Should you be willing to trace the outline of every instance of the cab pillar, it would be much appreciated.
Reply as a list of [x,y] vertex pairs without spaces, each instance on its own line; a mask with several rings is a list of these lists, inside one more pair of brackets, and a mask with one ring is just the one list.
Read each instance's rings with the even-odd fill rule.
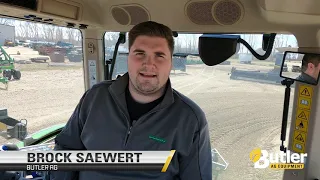
[[104,80],[104,67],[105,63],[104,52],[104,33],[103,31],[88,29],[83,29],[85,30],[80,30],[82,31],[83,41],[83,49],[84,59],[83,63],[84,71],[85,91],[86,90],[90,89],[93,85]]
[[[317,86],[316,86],[303,83],[296,81],[294,86],[293,95],[293,106],[291,120],[290,125],[288,125],[289,131],[288,145],[287,150],[290,150],[291,153],[305,153],[308,155],[304,160],[304,167],[301,169],[288,169],[284,170],[283,180],[313,180],[320,179],[320,95],[319,88],[320,90],[319,82]],[[303,52],[307,52],[320,53],[319,46],[319,41],[315,35],[313,41],[308,41],[298,38],[300,36],[296,36],[299,41],[299,51]],[[309,48],[314,47],[316,48]]]

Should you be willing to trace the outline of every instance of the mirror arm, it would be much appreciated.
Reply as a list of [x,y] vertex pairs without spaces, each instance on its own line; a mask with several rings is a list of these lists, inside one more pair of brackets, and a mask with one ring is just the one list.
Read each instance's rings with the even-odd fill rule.
[[264,60],[268,58],[270,55],[272,51],[276,35],[276,33],[271,33],[269,41],[267,45],[266,51],[264,55],[261,55],[256,52],[255,51],[244,39],[240,38],[238,40],[239,43],[241,43],[246,46],[251,53],[258,59],[260,60]]
[[280,151],[286,152],[286,149],[283,144],[286,138],[287,123],[288,119],[288,114],[290,99],[291,88],[290,87],[294,82],[293,80],[289,79],[283,79],[285,80],[281,81],[281,84],[286,86],[284,99],[283,114],[282,121],[281,136],[280,140],[283,142],[281,142]]
[[173,37],[178,37],[178,32],[176,31],[172,31]]
[[111,63],[112,59],[107,59],[109,60],[105,60],[104,72],[105,70],[104,77],[105,79],[103,80],[112,80],[110,79],[109,78],[110,71],[108,70],[110,70],[109,66]]
[[116,43],[114,51],[113,56],[111,63],[110,73],[108,74],[109,76],[108,75],[108,80],[111,80],[112,78],[112,76],[115,64],[116,58],[118,52],[118,48],[120,44],[124,44],[126,40],[126,38],[125,33],[121,32],[120,31],[119,36],[117,43]]
[[262,43],[262,49],[265,51],[267,51],[268,46],[267,48],[267,46],[270,40],[271,36],[271,34],[263,34]]

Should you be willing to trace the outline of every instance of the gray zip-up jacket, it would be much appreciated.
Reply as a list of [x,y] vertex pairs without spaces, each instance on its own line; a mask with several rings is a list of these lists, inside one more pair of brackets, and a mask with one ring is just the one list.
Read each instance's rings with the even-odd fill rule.
[[[145,150],[176,150],[166,173],[146,171],[106,171],[52,172],[55,180],[134,180],[179,180],[212,180],[212,163],[210,139],[207,120],[203,111],[191,100],[178,92],[172,88],[169,80],[168,88],[161,103],[148,113],[144,115],[133,124],[130,133],[129,115],[126,107],[125,90],[128,83],[128,73],[114,81],[105,81],[95,85],[84,94],[71,117],[62,131],[55,139],[56,145],[55,150],[130,150],[134,151]],[[165,143],[158,142],[148,137],[153,136],[166,140]]]

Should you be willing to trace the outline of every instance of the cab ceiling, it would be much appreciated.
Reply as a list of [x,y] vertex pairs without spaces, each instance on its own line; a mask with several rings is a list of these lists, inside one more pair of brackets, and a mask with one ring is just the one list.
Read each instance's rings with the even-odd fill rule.
[[79,28],[99,29],[107,31],[128,31],[134,25],[142,21],[151,20],[163,23],[177,31],[194,32],[232,32],[236,33],[245,32],[280,32],[284,33],[299,29],[303,30],[308,26],[316,30],[320,23],[320,0],[212,0],[208,1],[204,0],[163,0],[159,1],[153,0],[63,0],[38,0],[36,9],[32,10],[21,7],[4,4],[0,4],[0,11],[2,15],[21,19],[72,27]]

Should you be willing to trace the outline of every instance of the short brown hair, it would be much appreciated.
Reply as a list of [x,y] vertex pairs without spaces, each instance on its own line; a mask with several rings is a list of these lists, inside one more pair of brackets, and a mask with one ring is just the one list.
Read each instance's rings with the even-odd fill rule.
[[145,21],[147,22],[143,22],[136,25],[130,30],[129,35],[129,49],[130,49],[136,38],[141,35],[149,36],[154,37],[161,37],[166,39],[172,56],[174,49],[174,40],[172,30],[168,27],[162,24],[152,21]]
[[306,71],[307,67],[308,67],[308,63],[312,63],[313,64],[317,67],[319,65],[320,61],[320,55],[314,54],[308,54],[304,55],[304,56],[302,60],[302,70],[303,72]]

